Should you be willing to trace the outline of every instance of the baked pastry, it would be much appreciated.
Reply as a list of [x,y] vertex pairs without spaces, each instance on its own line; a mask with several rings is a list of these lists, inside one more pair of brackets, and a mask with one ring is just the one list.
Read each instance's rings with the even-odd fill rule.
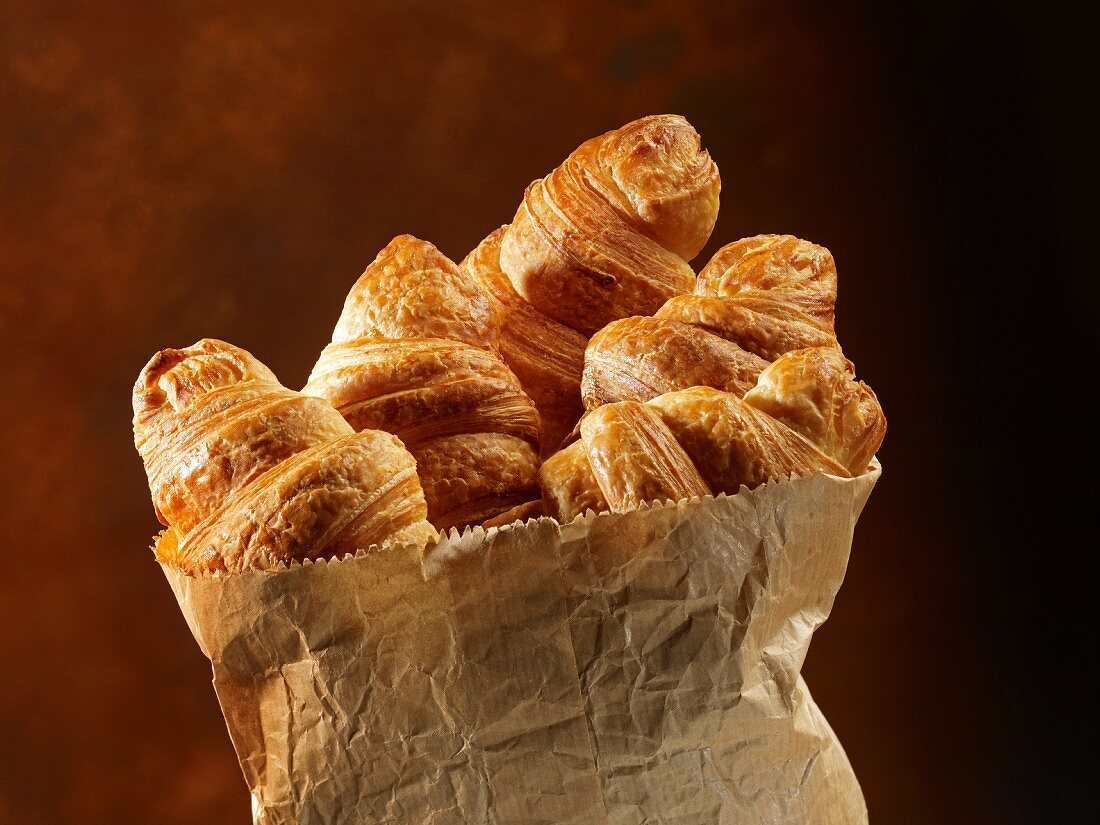
[[645,401],[665,393],[692,386],[709,386],[741,396],[756,385],[757,378],[768,364],[765,359],[703,329],[680,322],[650,317],[630,317],[611,324],[593,336],[587,351],[582,382],[583,401],[586,407],[593,410],[604,404],[626,400]]
[[[589,341],[580,389],[587,409],[614,401],[629,400],[645,401],[659,393],[701,384],[741,394],[754,386],[756,378],[766,365],[787,351],[810,347],[839,347],[833,329],[837,271],[829,250],[791,236],[763,235],[739,241],[721,248],[702,271],[692,294],[672,297],[650,318],[628,318],[609,324]],[[667,342],[671,339],[691,342],[690,353]]]
[[158,519],[170,529],[156,547],[160,559],[191,573],[271,568],[297,560],[336,556],[388,541],[425,543],[434,538],[413,458],[393,436],[371,430],[356,434],[331,405],[284,388],[269,369],[244,350],[217,340],[205,339],[188,348],[161,350],[144,367],[133,390],[135,444],[144,462]]
[[689,123],[677,116],[646,117],[583,144],[555,171],[530,186],[512,224],[493,231],[461,264],[497,304],[502,320],[498,350],[538,408],[542,421],[542,456],[553,454],[581,416],[580,381],[588,335],[615,318],[656,310],[670,296],[690,290],[696,279],[686,261],[695,256],[709,237],[717,214],[720,183],[718,172]]
[[762,372],[755,387],[745,395],[745,402],[800,433],[841,464],[854,476],[864,471],[882,442],[886,429],[886,420],[875,393],[862,381],[856,382],[852,363],[834,347],[801,349],[784,354]]
[[527,188],[521,205],[502,238],[499,261],[518,293],[541,313],[588,336],[617,318],[651,314],[672,296],[691,291],[696,277],[688,263],[704,246],[716,221],[720,188],[719,171],[707,152],[700,148],[700,137],[685,119],[671,114],[643,118],[581,144],[559,167]]
[[706,387],[694,387],[661,395],[644,405],[631,401],[611,403],[587,414],[581,423],[581,438],[545,463],[539,477],[547,512],[565,524],[588,509],[624,512],[645,501],[677,500],[698,495],[739,492],[741,486],[754,487],[768,480],[819,472],[848,477],[848,471],[800,434],[741,400],[736,395]]
[[497,307],[476,282],[429,243],[404,234],[391,241],[368,267],[350,291],[330,343],[321,354],[303,391],[329,400],[355,429],[380,428],[397,435],[415,457],[431,523],[441,529],[479,523],[537,497],[540,432],[538,412],[518,380],[493,348],[499,338],[501,318]]
[[590,510],[598,512],[608,511],[610,507],[598,483],[583,443],[577,440],[544,461],[539,471],[539,480],[545,512],[563,525]]
[[501,356],[518,379],[540,414],[542,429],[542,455],[547,456],[556,451],[581,415],[580,381],[587,339],[583,334],[540,313],[520,296],[500,266],[500,245],[507,227],[501,227],[485,238],[467,257],[461,265],[497,304],[501,321],[497,347]]
[[834,259],[828,249],[790,235],[765,234],[746,238],[726,245],[717,252],[699,274],[696,294],[728,299],[746,294],[765,294],[832,328],[834,320],[837,289],[837,273]]
[[710,489],[655,407],[629,401],[604,406],[586,416],[580,423],[581,438],[595,479],[610,509],[616,513],[631,510],[648,501],[673,501],[710,494]]

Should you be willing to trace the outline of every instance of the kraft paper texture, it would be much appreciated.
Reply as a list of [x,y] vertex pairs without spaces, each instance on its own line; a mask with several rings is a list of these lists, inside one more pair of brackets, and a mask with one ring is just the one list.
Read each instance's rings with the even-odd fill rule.
[[545,518],[508,527],[452,533],[427,550],[392,548],[278,570],[198,579],[164,568],[191,630],[213,666],[214,684],[249,788],[256,823],[616,823],[862,823],[868,818],[863,797],[847,758],[799,675],[813,631],[827,618],[846,569],[854,525],[881,471],[877,465],[855,480],[821,475],[776,482],[740,494],[655,506],[624,514],[590,514],[565,527]]

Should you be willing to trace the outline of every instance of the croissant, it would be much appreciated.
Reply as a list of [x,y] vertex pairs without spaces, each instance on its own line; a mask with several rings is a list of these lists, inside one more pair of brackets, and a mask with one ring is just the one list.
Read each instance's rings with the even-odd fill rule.
[[653,312],[667,297],[690,289],[695,279],[685,260],[695,256],[709,236],[716,218],[720,185],[717,169],[706,153],[699,150],[699,136],[682,117],[647,117],[583,144],[552,174],[530,185],[513,224],[494,230],[461,263],[497,305],[503,321],[497,348],[536,405],[542,420],[542,456],[552,455],[583,413],[579,387],[588,335],[607,320],[642,311]]
[[651,317],[630,317],[611,324],[594,336],[588,348],[582,383],[584,404],[591,410],[607,403],[626,400],[644,401],[668,392],[692,386],[711,386],[740,396],[755,386],[757,378],[768,364],[766,360],[731,342],[688,324]]
[[[742,395],[753,387],[763,367],[787,351],[811,347],[839,347],[833,329],[837,273],[831,254],[824,248],[790,236],[765,235],[741,240],[720,249],[702,271],[691,295],[673,296],[650,318],[628,318],[610,324],[592,338],[586,351],[581,390],[586,409],[621,400],[645,401],[659,393],[702,384]],[[692,361],[664,342],[673,333],[679,340],[691,340]]]
[[645,404],[633,401],[610,403],[588,413],[580,423],[581,438],[545,463],[539,475],[546,511],[564,524],[589,509],[622,512],[636,508],[641,502],[675,500],[701,495],[738,492],[741,486],[755,487],[769,479],[821,472],[848,478],[848,471],[800,434],[741,400],[735,395],[707,387],[694,387],[661,395]]
[[485,238],[466,258],[461,265],[496,303],[502,320],[497,346],[501,356],[518,379],[540,414],[542,429],[542,455],[555,452],[583,412],[580,394],[580,380],[587,341],[585,336],[537,311],[520,296],[500,266],[500,246],[507,227],[501,227]]
[[600,488],[582,441],[575,441],[544,461],[539,471],[539,480],[545,512],[564,525],[589,510],[604,512],[611,508]]
[[335,556],[388,541],[425,543],[434,537],[412,457],[392,435],[375,431],[355,432],[328,403],[283,388],[272,372],[245,350],[207,338],[185,349],[170,349],[157,353],[142,370],[133,390],[135,444],[144,461],[155,509],[161,522],[170,529],[156,547],[160,559],[193,574],[215,571],[237,572],[254,568],[265,569],[304,559]]
[[800,433],[841,464],[854,476],[862,473],[883,441],[886,429],[886,420],[875,393],[864,382],[855,380],[853,364],[836,349],[827,347],[802,349],[784,354],[762,372],[755,387],[744,396],[745,402]]
[[790,235],[775,235],[765,234],[742,239],[725,246],[716,253],[700,273],[695,294],[729,298],[749,292],[765,293],[797,309],[832,328],[834,320],[837,286],[837,273],[834,259],[828,249]]
[[690,291],[696,279],[688,261],[700,252],[710,235],[717,217],[720,183],[717,167],[700,145],[700,137],[684,118],[672,115],[646,117],[583,143],[559,167],[527,188],[523,200],[500,245],[499,262],[518,294],[543,314],[588,336],[617,318],[651,314],[672,296]]
[[329,400],[355,429],[379,428],[398,436],[415,457],[431,523],[441,530],[480,522],[537,497],[540,434],[539,413],[516,377],[493,348],[500,334],[501,319],[496,306],[478,285],[431,244],[404,234],[391,241],[367,268],[349,293],[330,343],[321,354],[303,392]]

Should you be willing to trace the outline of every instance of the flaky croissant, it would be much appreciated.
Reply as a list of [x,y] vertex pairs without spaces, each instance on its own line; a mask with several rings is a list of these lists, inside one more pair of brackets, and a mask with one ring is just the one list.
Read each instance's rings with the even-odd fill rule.
[[530,185],[512,222],[503,235],[499,263],[520,295],[543,314],[588,336],[617,318],[651,314],[672,296],[690,291],[696,278],[688,263],[707,242],[717,217],[720,183],[717,167],[700,145],[699,135],[683,117],[671,115],[645,117],[582,144],[553,172]]
[[709,237],[717,214],[720,183],[717,170],[689,123],[677,116],[656,116],[639,120],[582,144],[558,169],[530,186],[512,224],[491,232],[461,265],[497,303],[503,320],[498,349],[538,408],[542,421],[542,455],[555,452],[581,415],[580,382],[587,336],[609,320],[656,309],[670,296],[690,290],[696,279],[686,261],[695,256]]
[[584,404],[592,410],[606,403],[626,400],[645,401],[668,392],[693,386],[709,386],[742,396],[755,382],[769,362],[731,342],[691,325],[650,317],[630,317],[611,324],[593,337],[588,349],[582,386]]
[[367,268],[349,293],[331,342],[321,354],[303,391],[329,400],[355,428],[378,428],[396,434],[414,455],[432,523],[440,529],[476,524],[537,496],[540,430],[538,413],[516,377],[493,348],[498,339],[501,320],[497,308],[477,283],[429,243],[404,234],[391,241]]
[[501,322],[497,349],[539,411],[542,427],[542,455],[555,452],[581,415],[580,381],[587,338],[577,331],[542,314],[520,296],[500,266],[500,247],[506,228],[501,227],[485,238],[467,257],[461,265],[498,305]]
[[862,381],[856,382],[852,363],[835,348],[819,347],[798,350],[783,354],[760,374],[756,386],[744,396],[745,402],[800,433],[831,457],[845,466],[852,475],[863,473],[883,440],[886,429],[886,420],[875,393]]
[[[764,235],[740,240],[719,250],[701,273],[692,294],[672,297],[651,317],[628,318],[610,324],[591,338],[586,353],[581,389],[586,408],[591,409],[605,403],[626,400],[644,401],[660,393],[702,384],[742,395],[753,387],[763,367],[787,351],[811,347],[839,347],[833,329],[837,271],[829,250],[791,236]],[[690,360],[665,343],[670,338],[692,342]]]
[[701,495],[738,492],[741,486],[755,487],[769,480],[819,472],[848,477],[848,471],[800,434],[741,400],[735,395],[707,387],[694,387],[661,395],[645,404],[633,401],[610,403],[588,413],[580,423],[581,438],[545,462],[539,474],[546,511],[564,524],[589,509],[626,512],[645,502],[675,500]]
[[133,390],[135,444],[144,461],[158,519],[170,529],[156,548],[161,559],[190,573],[272,568],[296,560],[335,556],[388,541],[425,543],[434,537],[412,457],[392,435],[371,430],[356,434],[329,403],[285,389],[268,369],[246,351],[217,340],[205,339],[188,348],[164,350],[153,357],[142,371]]

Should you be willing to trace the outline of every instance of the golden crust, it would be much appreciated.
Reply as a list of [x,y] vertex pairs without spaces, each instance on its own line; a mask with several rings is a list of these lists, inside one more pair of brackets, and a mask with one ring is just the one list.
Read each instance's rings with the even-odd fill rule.
[[170,537],[158,544],[158,555],[189,573],[271,567],[297,559],[330,556],[389,540],[428,540],[434,533],[425,520],[426,507],[411,455],[391,435],[369,432],[354,437],[352,428],[324,401],[295,393],[280,385],[273,374],[246,351],[217,340],[203,340],[188,348],[157,353],[142,372],[133,391],[135,442],[145,462],[154,504],[162,523],[171,526]]
[[756,387],[745,396],[746,403],[764,412],[805,436],[827,454],[841,463],[854,475],[862,473],[881,444],[886,430],[886,419],[875,394],[866,384],[855,380],[853,365],[837,350],[830,348],[809,348],[786,353],[761,373]]
[[540,424],[538,410],[496,350],[502,309],[467,271],[461,270],[427,242],[400,235],[368,267],[349,295],[332,343],[323,351],[304,390],[330,400],[355,428],[377,428],[399,435],[415,456],[431,522],[441,529],[479,523],[536,496]]
[[685,260],[694,259],[710,237],[719,210],[720,176],[716,165],[701,145],[701,138],[687,120],[678,115],[658,115],[641,118],[589,142],[576,151],[589,161],[585,169],[587,180],[622,214],[638,224],[646,235]]
[[565,525],[589,510],[603,512],[610,509],[597,481],[582,442],[578,441],[558,452],[543,462],[539,472],[539,481],[546,513]]
[[265,366],[244,350],[217,340],[205,339],[190,347],[157,352],[140,374],[133,393],[135,443],[145,465],[153,503],[160,521],[186,533],[206,516],[274,466],[296,453],[353,431],[328,404],[285,389]]
[[586,339],[584,335],[538,312],[517,293],[508,277],[499,266],[500,245],[507,227],[501,227],[485,238],[463,261],[462,268],[475,277],[486,292],[499,305],[502,321],[498,346],[499,352],[537,408],[542,421],[542,454],[548,455],[554,452],[579,418],[582,410],[580,398],[580,378],[583,367]]
[[694,257],[710,235],[717,213],[720,182],[717,167],[701,147],[698,134],[682,116],[663,115],[640,119],[582,144],[557,169],[529,186],[513,221],[503,236],[499,262],[519,294],[543,314],[588,335],[618,318],[654,312],[668,297],[689,291],[696,280],[686,258]]
[[388,541],[428,543],[436,534],[425,520],[427,511],[411,456],[394,436],[376,431],[365,431],[314,446],[280,463],[221,509],[214,512],[181,540],[175,562],[185,570],[240,572],[247,569],[267,569],[306,559],[336,557]]
[[155,354],[143,368],[134,386],[133,401],[135,430],[149,425],[160,416],[178,414],[194,403],[208,401],[208,394],[227,386],[237,389],[252,383],[259,385],[278,385],[278,380],[270,370],[245,350],[215,339],[203,339],[191,346],[181,349],[165,349]]
[[648,403],[659,414],[715,492],[736,494],[742,485],[752,488],[772,479],[823,472],[844,477],[850,476],[846,469],[823,453],[805,438],[774,419],[760,412],[734,395],[706,387],[696,387],[659,396]]
[[678,500],[710,494],[710,489],[658,413],[639,402],[628,401],[603,406],[585,416],[580,425],[583,446],[600,489],[612,512],[623,512],[635,509],[644,502]]
[[355,429],[382,429],[398,436],[410,448],[431,438],[473,432],[493,432],[513,435],[537,445],[539,441],[539,417],[516,377],[494,352],[443,339],[363,339],[329,345],[322,353],[303,392],[326,398]]
[[367,268],[350,291],[333,335],[333,342],[343,342],[361,338],[442,338],[484,347],[493,347],[499,334],[500,320],[491,301],[458,267],[430,243],[407,234],[394,238]]
[[837,294],[837,276],[835,262],[828,249],[789,235],[759,235],[728,244],[719,250],[701,272],[694,291],[696,295],[729,298],[747,291],[768,292],[774,298],[793,307],[832,328]]
[[538,496],[537,474],[539,467],[538,452],[526,441],[509,435],[494,433],[471,433],[433,439],[411,448],[423,486],[428,508],[428,520],[441,531],[451,527],[460,529],[471,524],[477,524]]
[[695,327],[675,321],[649,317],[632,317],[611,323],[592,338],[587,348],[581,390],[586,409],[592,410],[603,404],[629,400],[645,401],[667,392],[692,386],[706,385],[741,395],[756,385],[757,377],[768,362],[735,344]]
[[769,480],[823,472],[848,478],[848,471],[800,434],[729,393],[706,387],[694,387],[661,395],[644,405],[632,401],[611,403],[587,413],[580,423],[582,438],[543,463],[540,479],[546,511],[564,523],[588,509],[624,511],[647,501],[685,498],[710,493],[736,494],[742,486],[755,487]]
[[647,400],[662,393],[694,386],[707,386],[741,395],[751,389],[763,367],[786,352],[809,347],[839,347],[833,328],[837,272],[829,250],[791,236],[765,235],[741,240],[721,248],[699,275],[693,294],[672,296],[651,318],[629,318],[610,324],[592,338],[586,351],[581,390],[586,409],[622,400]]
[[657,312],[655,317],[685,323],[729,341],[767,361],[773,361],[785,352],[806,347],[840,347],[831,327],[765,292],[751,291],[724,297],[691,295],[673,297]]

